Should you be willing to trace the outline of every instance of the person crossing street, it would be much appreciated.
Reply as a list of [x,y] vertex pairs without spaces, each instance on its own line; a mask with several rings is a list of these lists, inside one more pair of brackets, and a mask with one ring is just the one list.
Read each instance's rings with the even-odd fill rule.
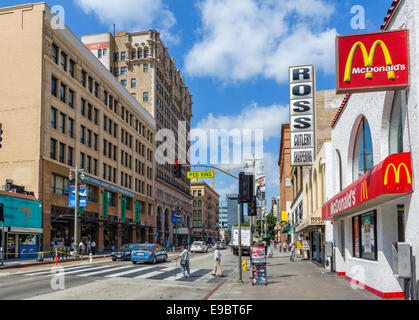
[[181,253],[175,260],[181,259],[180,264],[181,270],[183,275],[188,278],[190,277],[189,258],[189,253],[185,246],[183,245],[182,244],[181,251],[182,251]]
[[217,272],[219,272],[219,276],[222,277],[223,277],[223,273],[221,265],[221,254],[220,250],[219,245],[217,245],[215,251],[214,250],[214,255],[215,261],[212,273],[213,276],[216,276],[217,274]]

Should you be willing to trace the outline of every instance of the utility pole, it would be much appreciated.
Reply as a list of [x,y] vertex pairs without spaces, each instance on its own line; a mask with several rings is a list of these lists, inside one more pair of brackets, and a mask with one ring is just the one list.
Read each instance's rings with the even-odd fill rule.
[[78,181],[78,177],[80,171],[81,173],[81,178],[83,181],[84,173],[84,169],[79,169],[77,165],[76,165],[75,169],[71,169],[70,171],[69,178],[70,182],[72,179],[72,172],[74,172],[75,176],[75,191],[74,220],[74,250],[73,254],[75,255],[76,254],[77,244],[77,240],[78,220],[78,212],[79,196]]
[[241,205],[242,204],[238,203],[238,253],[239,257],[238,262],[239,274],[239,278],[238,282],[239,282],[243,283],[242,276],[242,265],[241,267],[242,261],[241,242]]

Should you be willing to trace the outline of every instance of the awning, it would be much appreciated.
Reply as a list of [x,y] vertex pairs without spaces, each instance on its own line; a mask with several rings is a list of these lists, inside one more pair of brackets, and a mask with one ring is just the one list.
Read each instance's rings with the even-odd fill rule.
[[290,225],[286,226],[283,230],[279,231],[282,233],[286,232],[290,232],[291,228],[291,226]]
[[395,199],[412,192],[412,178],[411,157],[411,153],[401,153],[391,155],[364,175],[342,191],[336,195],[322,206],[322,216],[323,220],[331,220],[337,217],[342,217],[352,213],[370,208],[391,200]]
[[320,225],[321,226],[325,225],[325,221],[322,218],[322,209],[320,208],[317,210],[311,215],[307,217],[296,227],[295,231],[298,232],[305,232],[312,231],[313,229],[317,229]]

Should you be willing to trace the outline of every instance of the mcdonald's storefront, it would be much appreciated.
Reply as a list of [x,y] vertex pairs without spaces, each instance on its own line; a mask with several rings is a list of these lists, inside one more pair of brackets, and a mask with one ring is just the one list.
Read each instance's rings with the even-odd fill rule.
[[394,277],[391,267],[391,246],[393,242],[405,241],[399,237],[403,233],[404,225],[404,210],[409,207],[410,200],[413,190],[411,152],[392,154],[346,188],[333,197],[322,206],[322,219],[332,221],[338,241],[334,244],[340,251],[340,259],[335,257],[334,271],[341,276],[345,276],[347,280],[357,281],[366,289],[384,298],[401,298],[404,294],[399,280]]

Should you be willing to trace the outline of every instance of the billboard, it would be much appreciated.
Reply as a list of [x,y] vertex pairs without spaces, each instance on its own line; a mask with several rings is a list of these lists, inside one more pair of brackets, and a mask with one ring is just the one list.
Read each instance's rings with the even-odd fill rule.
[[290,117],[291,139],[291,166],[313,165],[314,160],[314,149],[315,145],[314,140],[315,116],[314,100],[315,92],[315,68],[311,65],[305,66],[289,67],[290,101]]
[[337,36],[336,41],[336,90],[338,94],[345,93],[349,93],[393,90],[406,88],[409,84],[409,63],[408,34],[408,30],[393,31],[362,34],[343,36]]

